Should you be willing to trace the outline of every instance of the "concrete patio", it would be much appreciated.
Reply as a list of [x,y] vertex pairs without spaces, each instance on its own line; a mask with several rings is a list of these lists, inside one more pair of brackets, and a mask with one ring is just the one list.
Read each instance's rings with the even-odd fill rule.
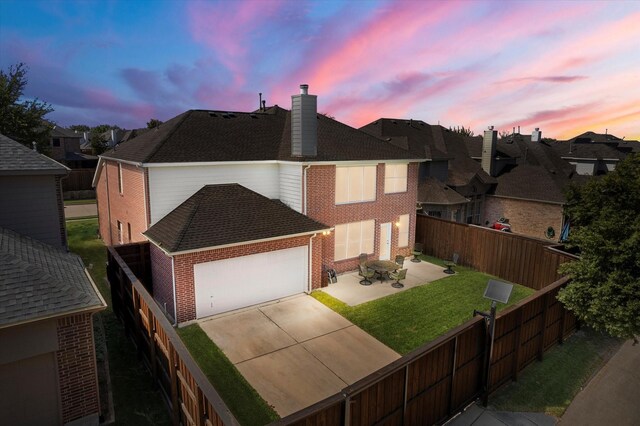
[[407,269],[407,279],[400,281],[404,284],[404,288],[397,289],[390,286],[395,281],[388,279],[382,282],[372,279],[373,285],[365,286],[359,283],[362,278],[358,275],[358,271],[350,272],[338,275],[337,283],[331,284],[321,290],[351,306],[357,305],[401,292],[443,278],[451,276],[443,272],[445,268],[428,262],[422,261],[418,263],[411,262],[408,257],[404,263],[403,268]]
[[280,416],[286,416],[336,393],[351,384],[399,358],[397,353],[310,296],[299,295],[276,302],[199,321],[199,325],[216,345],[220,348],[246,379],[267,402],[274,407]]

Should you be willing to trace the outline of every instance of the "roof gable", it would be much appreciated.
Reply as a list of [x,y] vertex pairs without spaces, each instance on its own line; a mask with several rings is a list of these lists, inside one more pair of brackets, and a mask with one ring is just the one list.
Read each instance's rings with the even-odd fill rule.
[[279,201],[271,200],[238,184],[221,184],[205,186],[143,233],[157,245],[169,253],[197,250],[252,241],[282,237],[299,234],[312,233],[330,228],[291,209]]
[[0,135],[0,174],[49,174],[62,175],[67,174],[69,169],[56,161],[25,146],[1,134]]
[[84,266],[79,256],[75,255],[4,228],[0,227],[0,326],[37,319],[44,316],[55,315],[86,308],[98,308],[105,305],[84,271]]

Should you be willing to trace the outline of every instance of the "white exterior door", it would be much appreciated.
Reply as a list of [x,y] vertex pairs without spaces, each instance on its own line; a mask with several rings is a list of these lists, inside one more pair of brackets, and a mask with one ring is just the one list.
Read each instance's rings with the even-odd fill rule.
[[306,291],[308,282],[308,250],[307,246],[293,248],[198,264],[194,265],[194,279],[196,306],[196,317],[200,318],[269,301],[296,294]]
[[391,244],[391,223],[382,223],[380,226],[379,259],[384,260],[390,260]]

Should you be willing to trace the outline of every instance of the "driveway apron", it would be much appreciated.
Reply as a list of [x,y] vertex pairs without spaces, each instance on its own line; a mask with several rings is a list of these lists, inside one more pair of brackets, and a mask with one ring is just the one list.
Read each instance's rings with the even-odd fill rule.
[[267,402],[274,407],[280,416],[285,416],[302,409],[338,392],[347,386],[399,358],[398,354],[310,296],[303,295],[268,305],[199,322],[201,327]]

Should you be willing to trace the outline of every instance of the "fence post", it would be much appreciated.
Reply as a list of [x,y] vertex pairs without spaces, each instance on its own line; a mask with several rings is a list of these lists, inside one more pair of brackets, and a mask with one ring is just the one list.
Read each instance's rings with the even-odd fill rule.
[[141,342],[143,338],[142,335],[142,322],[140,316],[140,305],[138,297],[139,296],[136,292],[135,288],[132,287],[132,294],[134,321],[135,326],[134,329],[134,341],[136,345],[138,359],[142,359],[142,346]]
[[540,342],[538,354],[538,360],[541,361],[543,360],[544,352],[544,344],[546,332],[546,324],[548,309],[548,303],[549,293],[547,292],[543,297],[543,309],[541,321],[542,321],[541,328],[540,338]]
[[[177,363],[175,362],[175,358],[173,346],[170,341],[167,349],[168,357],[171,391],[171,402],[172,408],[173,422],[175,426],[180,426],[180,410],[178,394],[177,373]],[[154,337],[154,345],[155,343],[155,335]]]
[[405,367],[404,387],[403,392],[403,422],[406,423],[407,408],[408,396],[408,391],[409,369],[409,365],[408,363]]
[[156,326],[156,322],[150,307],[147,307],[147,317],[149,322],[150,356],[152,378],[154,382],[157,380],[157,356],[155,340]]
[[512,371],[513,381],[517,381],[519,372],[519,359],[521,347],[521,339],[523,320],[523,307],[519,307],[518,312],[517,329],[515,337],[514,349],[513,372]]
[[452,356],[452,366],[451,383],[449,395],[449,406],[448,413],[450,417],[454,409],[453,404],[453,399],[455,383],[456,369],[457,358],[458,344],[458,335],[456,335],[454,341],[454,348]]

